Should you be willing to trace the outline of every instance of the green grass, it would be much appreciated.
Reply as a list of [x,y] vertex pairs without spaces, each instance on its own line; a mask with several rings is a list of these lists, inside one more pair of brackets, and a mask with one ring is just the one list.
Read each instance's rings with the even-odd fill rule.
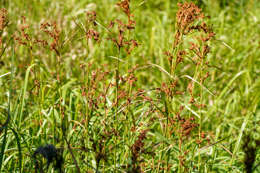
[[[192,60],[187,56],[171,74],[171,67],[164,52],[172,49],[176,27],[177,2],[185,1],[157,0],[137,0],[130,3],[136,25],[135,29],[125,33],[127,40],[136,39],[139,44],[129,56],[123,48],[119,51],[113,42],[107,38],[112,36],[117,38],[117,26],[109,33],[107,28],[111,20],[119,19],[126,22],[128,18],[116,4],[116,0],[100,0],[70,1],[54,0],[36,1],[2,0],[0,6],[8,11],[8,25],[0,35],[3,43],[0,48],[0,172],[33,172],[35,168],[34,153],[38,147],[51,144],[61,151],[64,162],[62,168],[64,172],[132,172],[136,170],[146,172],[246,172],[246,166],[250,153],[248,148],[256,148],[252,172],[260,172],[259,124],[260,120],[260,2],[256,0],[235,0],[231,1],[203,0],[192,1],[199,5],[205,15],[210,17],[205,20],[212,28],[216,36],[209,42],[210,52],[205,58],[209,62],[209,66],[195,66]],[[32,42],[35,38],[46,40],[50,44],[54,40],[40,29],[41,23],[56,21],[58,29],[61,30],[58,48],[59,54],[51,49]],[[187,87],[190,81],[199,81],[199,75],[203,74],[209,70],[209,76],[203,84],[194,82],[195,101],[206,105],[206,107],[199,109],[189,103],[190,96]],[[181,116],[186,119],[194,117],[194,122],[198,124],[186,138],[180,135],[181,123],[176,117],[179,111]],[[164,83],[169,84],[173,79],[178,78],[177,90],[184,91],[184,95],[177,95],[172,98],[158,91]],[[22,20],[25,15],[28,26],[26,32],[31,38],[25,46],[12,39],[13,34],[19,37]],[[85,12],[95,10],[97,14],[97,26],[87,25]],[[88,27],[96,29],[100,34],[100,41],[86,40],[86,32]],[[184,40],[179,49],[188,50],[190,41],[194,41],[194,35],[184,36]],[[198,145],[198,140],[202,139],[200,132],[205,132],[206,139]],[[53,169],[55,164],[51,163],[48,172],[59,172]],[[141,151],[134,154],[138,142]],[[134,80],[133,76],[137,79],[132,84],[126,80]],[[116,76],[124,77],[126,81],[116,78]],[[184,105],[184,110],[180,112],[179,107]],[[128,71],[138,65],[132,73]],[[44,164],[47,159],[40,158]],[[45,163],[44,169],[47,173],[47,167]],[[135,164],[134,155],[138,158]],[[250,141],[246,136],[251,136]]]

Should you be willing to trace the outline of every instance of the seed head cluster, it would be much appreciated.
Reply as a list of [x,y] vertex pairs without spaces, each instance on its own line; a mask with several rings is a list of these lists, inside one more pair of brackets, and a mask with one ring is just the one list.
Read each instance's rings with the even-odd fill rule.
[[0,9],[0,47],[2,44],[2,34],[4,29],[7,25],[8,24],[7,17],[7,10],[5,8],[1,8],[3,9]]

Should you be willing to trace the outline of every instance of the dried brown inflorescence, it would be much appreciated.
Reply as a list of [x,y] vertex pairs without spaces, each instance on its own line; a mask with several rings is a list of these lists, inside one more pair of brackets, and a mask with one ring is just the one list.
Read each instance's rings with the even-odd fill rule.
[[[49,23],[51,22],[46,22],[42,23],[40,29],[44,32],[49,36],[52,38],[52,43],[50,45],[50,49],[54,51],[59,57],[60,55],[59,47],[60,45],[59,46],[60,42],[59,44],[60,35],[61,31],[58,29],[57,22],[53,21],[55,22]],[[59,59],[58,60],[59,62]]]
[[138,46],[139,45],[136,40],[132,39],[126,39],[125,34],[127,30],[135,29],[133,25],[130,29],[129,24],[126,24],[124,23],[120,20],[118,19],[114,21],[116,22],[110,22],[109,27],[109,28],[113,28],[116,23],[117,25],[117,37],[110,37],[109,40],[112,40],[115,44],[119,50],[124,47],[127,53],[130,54],[134,48]]
[[188,119],[183,119],[179,120],[181,121],[181,128],[180,132],[183,137],[188,136],[189,136],[191,132],[194,128],[198,126],[198,124],[194,122],[196,120],[194,119],[196,118],[192,117]]
[[119,2],[118,1],[117,5],[122,8],[125,14],[127,15],[128,19],[128,23],[126,25],[127,29],[128,29],[130,30],[135,28],[136,21],[135,23],[135,21],[131,19],[134,15],[131,13],[130,8],[130,0],[124,0]]
[[[106,84],[105,80],[106,81],[107,80],[109,73],[109,71],[104,71],[101,69],[97,69],[95,70],[90,70],[90,76],[86,76],[89,78],[89,83],[84,86],[81,87],[81,90],[82,96],[86,97],[87,103],[89,108],[93,110],[96,110],[102,107],[106,109],[107,108],[106,101],[107,94],[108,90],[112,87],[111,83]],[[89,65],[86,67],[82,67],[83,69],[86,68],[91,68],[91,64],[87,64]]]
[[26,17],[24,16],[22,16],[21,19],[22,23],[18,29],[18,34],[17,32],[14,36],[14,39],[21,45],[23,45],[29,47],[31,50],[32,48],[31,39],[32,41],[32,39],[30,35],[29,34],[29,26],[26,21]]
[[125,23],[121,20],[117,19],[114,21],[110,21],[108,28],[110,29],[114,28],[115,24],[117,24],[117,37],[113,36],[110,36],[109,39],[113,41],[119,50],[124,47],[127,54],[130,54],[133,50],[135,48],[139,45],[138,42],[134,39],[130,39],[132,38],[127,39],[125,35],[127,30],[130,31],[134,29],[135,29],[136,22],[132,19],[135,16],[131,13],[130,8],[130,0],[124,0],[117,3],[117,4],[123,11],[127,16],[128,17],[128,21],[129,22]]
[[[200,85],[205,85],[205,81],[210,75],[207,69],[208,65],[207,56],[210,52],[209,42],[213,39],[215,35],[210,26],[206,24],[205,15],[203,14],[201,9],[191,2],[187,2],[183,3],[178,3],[179,8],[176,15],[176,30],[172,50],[166,51],[164,54],[168,59],[170,67],[170,71],[169,73],[171,76],[170,80],[162,83],[160,88],[156,88],[165,100],[163,104],[164,106],[162,113],[167,118],[167,125],[163,125],[163,127],[167,127],[165,131],[167,135],[171,136],[173,134],[178,135],[179,150],[181,151],[179,157],[179,165],[185,167],[187,151],[183,151],[186,143],[192,136],[195,140],[199,146],[206,138],[206,133],[201,131],[202,124],[198,123],[199,120],[193,115],[186,113],[191,111],[186,109],[188,108],[181,105],[178,108],[170,106],[178,104],[175,100],[178,99],[185,103],[187,99],[182,99],[189,97],[188,104],[193,110],[200,112],[200,109],[205,108],[206,106],[201,98],[203,92],[200,87],[199,91],[194,81],[198,81]],[[194,73],[184,76],[191,76],[188,82],[181,80],[185,78],[180,77],[178,68],[186,66],[188,68],[194,68]],[[179,83],[186,84],[181,89]],[[190,64],[186,65],[187,60],[188,58]],[[189,43],[187,48],[186,43]],[[187,42],[188,39],[191,42]],[[182,97],[177,95],[183,95]]]
[[213,33],[210,29],[203,21],[202,24],[196,25],[194,27],[194,23],[199,20],[203,20],[205,17],[200,8],[197,7],[194,3],[190,2],[186,2],[182,4],[180,3],[178,3],[179,8],[176,17],[176,23],[177,31],[175,35],[175,40],[173,46],[174,47],[176,47],[180,42],[182,38],[180,38],[184,35],[186,35],[194,31],[194,30],[198,30],[198,31],[202,30],[206,33],[209,33],[209,37],[205,40],[208,40],[215,35]]
[[201,9],[197,7],[194,3],[190,2],[189,2],[182,3],[178,3],[178,6],[179,8],[176,15],[177,23],[177,27],[184,32],[189,31],[190,29],[190,25],[196,20],[204,18],[204,14],[202,12],[201,14]]
[[117,5],[121,7],[126,15],[130,17],[131,16],[130,9],[130,0],[124,0],[117,3]]
[[7,17],[7,10],[5,8],[1,8],[3,9],[0,9],[0,47],[2,44],[2,34],[4,29],[7,25],[8,24]]
[[[193,56],[192,60],[196,67],[198,69],[202,72],[193,75],[200,82],[201,86],[209,76],[209,72],[207,70],[208,62],[205,60],[210,50],[209,42],[215,35],[211,28],[204,22],[205,16],[197,6],[191,2],[186,2],[182,4],[178,3],[179,9],[176,16],[176,24],[177,30],[175,34],[175,40],[173,46],[173,48],[177,50],[176,53],[176,59],[174,63],[176,65],[172,66],[172,71],[176,70],[177,66],[184,60],[186,55]],[[194,105],[196,108],[201,108],[206,106],[201,103],[195,103],[194,92],[194,82],[193,80],[188,83],[187,90],[191,97],[189,103]],[[182,36],[192,34],[194,35],[192,37],[194,41],[190,42],[190,46],[188,50],[178,49],[182,46],[184,39]],[[170,57],[170,63],[174,64],[172,60],[174,56],[170,53],[167,54],[168,57]]]
[[180,84],[178,84],[178,80],[176,79],[177,80],[173,80],[168,83],[168,84],[164,82],[162,83],[160,88],[157,88],[157,91],[165,93],[165,94],[168,98],[172,98],[177,95],[182,95],[185,93],[182,91],[178,90],[178,87],[176,87]]
[[143,153],[145,153],[144,144],[144,140],[146,139],[147,133],[150,130],[142,130],[137,139],[133,145],[131,147],[131,151],[132,155],[131,159],[132,161],[132,165],[129,165],[130,169],[131,167],[130,172],[133,173],[137,173],[141,172],[141,168],[140,163],[141,165],[142,160],[140,160],[140,155]]
[[7,10],[5,8],[1,8],[3,9],[0,9],[0,31],[2,31],[7,24]]
[[87,28],[86,35],[87,39],[94,39],[96,41],[100,41],[100,35],[98,31],[97,30],[96,25],[97,27],[96,19],[97,15],[95,11],[90,11],[92,12],[86,12],[86,30]]
[[[208,64],[206,60],[207,55],[211,51],[208,43],[215,35],[211,28],[204,22],[205,16],[201,11],[194,3],[190,2],[186,2],[182,4],[178,3],[179,8],[176,17],[176,32],[174,36],[173,51],[166,51],[164,54],[168,57],[168,61],[170,65],[170,74],[174,73],[179,65],[184,62],[186,57],[193,57],[192,60],[195,65],[197,69],[201,68],[202,73],[199,74],[197,80],[199,80],[201,84],[209,77],[209,72],[205,71]],[[191,97],[189,103],[193,104],[197,107],[203,107],[201,103],[199,104],[195,103],[195,100],[193,92],[194,86],[194,81],[190,81],[187,87],[187,90]],[[171,79],[170,84],[163,84],[164,91],[169,98],[171,98],[174,96],[171,85],[172,81]],[[184,35],[188,36],[189,34],[193,34],[192,38],[196,41],[194,41],[189,43],[190,45],[189,49],[184,49],[183,44],[185,40]],[[175,91],[178,93],[184,93],[184,91]]]

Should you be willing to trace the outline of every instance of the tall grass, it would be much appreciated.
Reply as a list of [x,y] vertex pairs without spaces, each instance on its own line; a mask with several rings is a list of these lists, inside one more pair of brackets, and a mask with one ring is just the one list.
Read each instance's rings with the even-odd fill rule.
[[149,172],[259,172],[259,118],[260,114],[259,43],[259,35],[260,3],[254,0],[244,1],[215,1],[211,0],[187,2],[181,1],[132,1],[128,0],[116,1],[65,1],[6,1],[0,1],[1,8],[0,19],[0,98],[1,102],[0,121],[0,172]]

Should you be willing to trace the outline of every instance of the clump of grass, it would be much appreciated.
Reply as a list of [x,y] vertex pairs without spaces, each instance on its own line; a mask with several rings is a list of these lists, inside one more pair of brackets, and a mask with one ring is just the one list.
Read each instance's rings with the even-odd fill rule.
[[[246,135],[244,145],[240,145],[244,131],[252,129],[247,124],[250,120],[251,113],[257,112],[259,99],[257,69],[258,41],[250,38],[257,38],[257,5],[250,0],[245,8],[232,2],[225,8],[226,3],[206,1],[196,1],[203,6],[203,10],[191,2],[180,3],[176,6],[169,1],[140,1],[121,0],[114,4],[101,1],[72,4],[72,0],[60,6],[58,1],[50,2],[31,2],[15,0],[0,2],[8,10],[12,9],[7,18],[7,10],[0,10],[0,56],[4,63],[0,66],[1,110],[9,110],[8,114],[0,112],[0,140],[1,144],[0,163],[3,171],[31,172],[35,168],[41,172],[52,169],[50,165],[65,172],[201,172],[215,172],[242,171],[244,168],[249,171],[256,171],[258,156],[257,141]],[[34,153],[37,162],[31,162],[32,147],[39,146],[43,143],[51,143],[62,148],[62,155],[54,145],[40,146]],[[5,77],[10,71],[9,65],[12,65],[14,80]],[[251,15],[238,16],[246,8],[253,10],[242,13]],[[246,157],[240,160],[240,154],[243,149]],[[23,13],[23,8],[30,9],[31,13]],[[229,29],[235,27],[232,33],[226,34]],[[50,13],[54,21],[48,20]],[[42,159],[46,161],[47,165],[42,165]],[[176,18],[172,17],[176,11]],[[158,67],[160,71],[151,67]],[[218,8],[224,6],[225,10]],[[210,14],[211,18],[205,15]]]
[[[127,23],[119,19],[115,19],[114,21],[110,21],[108,28],[109,30],[109,38],[108,39],[112,41],[116,47],[118,52],[116,59],[117,59],[116,69],[115,73],[116,87],[116,97],[115,104],[116,108],[115,112],[116,112],[115,116],[117,116],[119,101],[118,96],[119,98],[119,92],[120,72],[120,62],[123,58],[124,60],[122,49],[125,49],[128,55],[132,52],[134,48],[138,46],[138,45],[137,41],[131,38],[130,37],[132,32],[131,31],[135,29],[135,21],[132,19],[133,15],[131,12],[130,7],[130,0],[126,0],[122,1],[119,1],[117,4],[123,11],[127,16]],[[129,61],[127,61],[127,67],[129,70]],[[114,28],[116,24],[118,28]],[[110,30],[114,30],[113,29],[115,30],[111,32]]]
[[[165,81],[159,89],[164,101],[164,114],[166,115],[165,136],[168,137],[174,134],[178,135],[179,157],[179,172],[183,169],[180,167],[186,167],[185,156],[190,151],[183,151],[184,147],[188,141],[188,139],[194,136],[199,148],[202,141],[202,133],[201,129],[202,125],[202,118],[201,114],[202,108],[206,107],[205,103],[203,103],[204,84],[206,79],[209,77],[207,56],[210,51],[209,42],[215,35],[210,27],[206,23],[204,14],[201,11],[193,2],[180,4],[182,3],[177,4],[179,8],[176,14],[176,31],[174,35],[174,42],[171,50],[165,52],[165,54],[168,58],[170,68],[168,73],[169,75],[169,80],[166,84]],[[178,69],[185,63],[190,63],[190,69],[194,74],[180,74]],[[179,87],[179,82],[184,83],[184,89]],[[190,98],[188,102],[182,97],[187,97],[188,94]],[[183,78],[188,78],[189,82],[185,82]],[[198,136],[191,132],[197,131]],[[188,40],[189,47],[185,46]],[[199,159],[199,165],[201,164]],[[195,86],[196,83],[198,87]]]

